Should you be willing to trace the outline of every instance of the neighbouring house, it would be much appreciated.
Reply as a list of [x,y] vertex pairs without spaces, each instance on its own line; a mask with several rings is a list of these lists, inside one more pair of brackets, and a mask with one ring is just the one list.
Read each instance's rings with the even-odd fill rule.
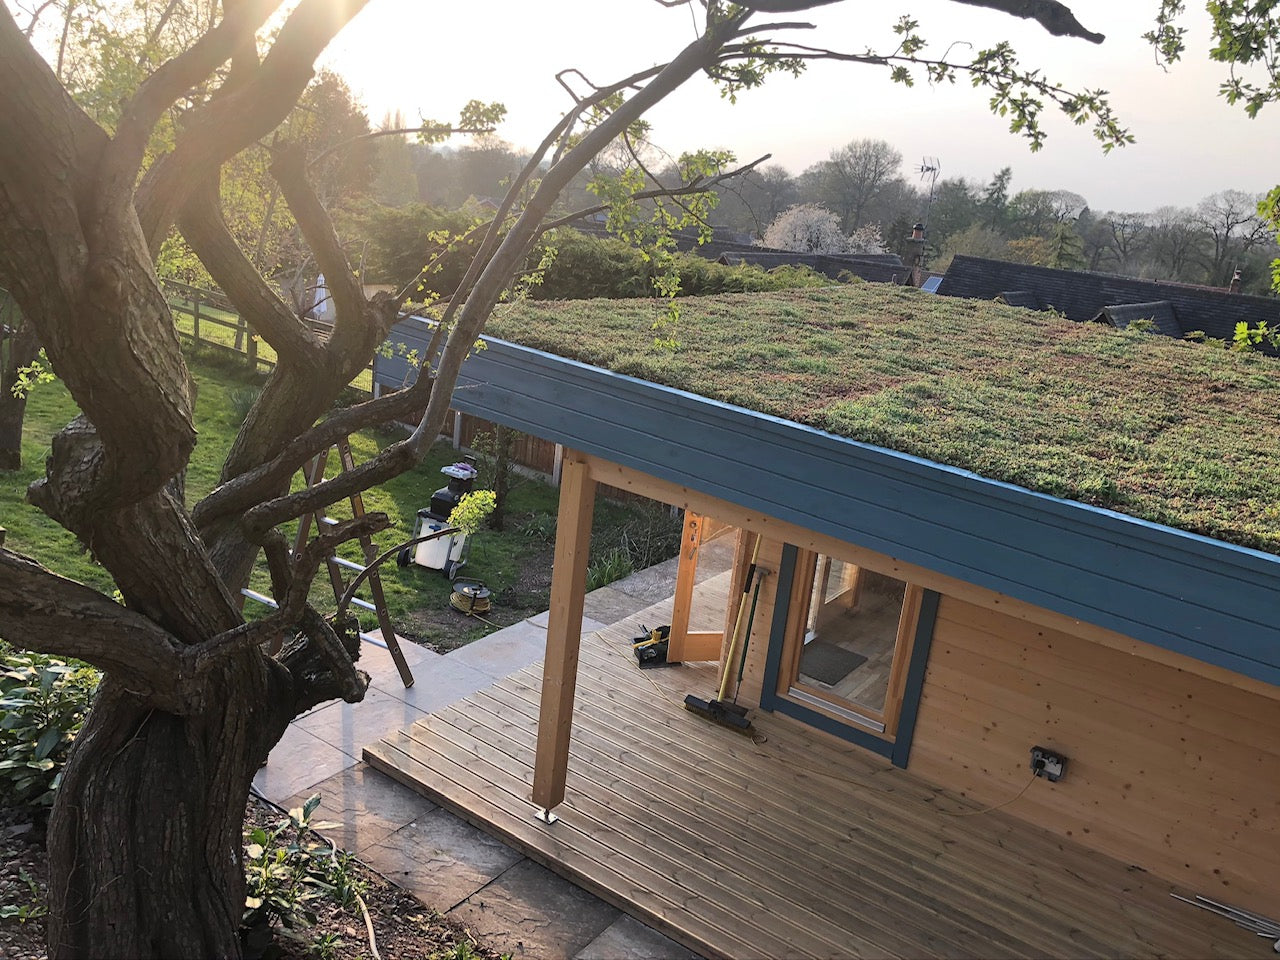
[[[647,301],[538,302],[506,306],[465,368],[456,407],[565,446],[546,661],[366,751],[368,760],[707,956],[1266,956],[1271,944],[1169,896],[1200,896],[1275,917],[1280,907],[1280,363],[998,304],[870,284],[684,300],[673,351],[653,345],[651,323],[664,307]],[[687,511],[668,656],[694,666],[639,672],[624,639],[581,632],[594,491],[602,483],[645,494]],[[690,630],[690,596],[704,517],[738,530],[721,631]],[[754,719],[755,738],[740,737],[678,707],[689,683],[706,699],[730,682]],[[407,374],[395,357],[377,360],[374,379],[387,388]],[[392,339],[424,343],[426,321],[399,324]],[[750,630],[739,628],[750,592]]]
[[1075,321],[1100,321],[1123,328],[1136,320],[1150,320],[1159,333],[1181,339],[1192,334],[1232,342],[1237,322],[1254,326],[1264,321],[1270,326],[1280,323],[1280,299],[1245,295],[1226,289],[1140,279],[1088,272],[1064,270],[961,255],[955,256],[937,291],[946,296],[991,300],[1036,310],[1054,310]]
[[[674,233],[675,248],[726,265],[750,264],[769,270],[782,266],[807,266],[834,281],[854,277],[871,282],[906,284],[912,283],[912,270],[898,255],[890,253],[878,254],[815,254],[761,246],[753,242],[750,236],[717,226],[708,241],[698,232],[690,229]],[[575,225],[576,229],[599,236],[611,236],[603,222],[585,220]]]

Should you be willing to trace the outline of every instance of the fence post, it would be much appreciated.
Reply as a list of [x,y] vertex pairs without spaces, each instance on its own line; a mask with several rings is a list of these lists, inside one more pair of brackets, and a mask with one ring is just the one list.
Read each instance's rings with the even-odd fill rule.
[[244,340],[247,327],[247,322],[242,315],[237,315],[236,331],[235,335],[234,348],[238,353],[247,349]]
[[200,327],[200,296],[199,292],[193,289],[189,294],[192,305],[193,327],[193,342],[197,345],[201,344]]
[[256,373],[257,361],[257,340],[248,327],[247,322],[241,317],[240,321],[244,328],[245,341],[246,343],[249,368],[251,372]]

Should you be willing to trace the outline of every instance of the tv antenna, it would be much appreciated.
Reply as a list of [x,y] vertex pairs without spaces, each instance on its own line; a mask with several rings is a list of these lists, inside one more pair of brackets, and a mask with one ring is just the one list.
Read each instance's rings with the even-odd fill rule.
[[[922,240],[928,236],[927,232],[932,203],[934,199],[937,180],[940,172],[940,160],[936,157],[924,157],[917,169],[922,182],[927,179],[930,185],[925,213],[922,223],[923,230]],[[923,241],[921,247],[921,268],[925,266],[926,251]]]

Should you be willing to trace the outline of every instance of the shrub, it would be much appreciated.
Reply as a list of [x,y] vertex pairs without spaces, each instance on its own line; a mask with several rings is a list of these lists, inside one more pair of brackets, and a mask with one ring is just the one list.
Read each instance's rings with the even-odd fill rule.
[[[541,283],[530,287],[530,296],[535,299],[637,298],[655,296],[652,266],[637,249],[617,239],[596,237],[571,230],[558,230],[549,243],[556,249],[555,258],[545,270]],[[830,280],[804,266],[789,266],[770,271],[751,265],[726,266],[692,253],[682,253],[675,256],[681,286],[679,296],[692,296],[761,292],[799,287],[831,285]],[[541,250],[530,256],[535,263],[541,260]]]
[[50,806],[72,743],[87,714],[100,677],[98,671],[79,663],[17,650],[0,640],[0,713],[0,795],[8,805]]
[[[241,935],[248,953],[260,954],[276,931],[300,943],[307,943],[301,931],[316,924],[315,902],[324,898],[344,910],[351,910],[360,906],[369,885],[353,871],[354,858],[329,844],[311,839],[311,831],[326,825],[312,823],[312,817],[320,802],[320,794],[310,797],[301,808],[292,809],[269,830],[258,827],[245,832],[246,900],[241,925]],[[316,943],[321,950],[336,946],[330,938]]]

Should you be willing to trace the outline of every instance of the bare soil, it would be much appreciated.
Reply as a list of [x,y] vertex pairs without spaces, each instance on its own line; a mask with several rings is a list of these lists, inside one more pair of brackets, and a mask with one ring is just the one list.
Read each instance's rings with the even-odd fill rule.
[[[42,918],[47,876],[42,825],[31,810],[0,809],[0,907],[27,907],[31,917],[0,919],[0,957],[4,960],[46,960],[44,920]],[[385,960],[429,960],[471,956],[479,960],[496,960],[498,954],[480,944],[459,925],[444,918],[370,868],[358,863],[350,868],[369,885],[364,899],[373,925],[378,954]],[[374,960],[363,914],[341,910],[322,900],[316,910],[320,922],[314,927],[301,931],[299,940],[278,936],[266,956],[278,960],[314,960],[318,957],[340,957],[344,960]],[[252,797],[246,810],[246,825],[270,827],[282,817],[278,810]],[[328,938],[327,950],[314,947]]]

